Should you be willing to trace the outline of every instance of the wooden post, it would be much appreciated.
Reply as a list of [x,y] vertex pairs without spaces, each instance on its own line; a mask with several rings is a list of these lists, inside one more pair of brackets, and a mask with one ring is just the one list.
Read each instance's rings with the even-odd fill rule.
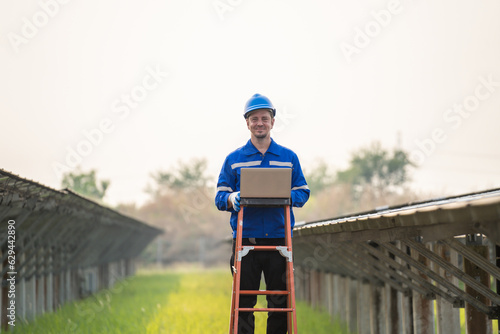
[[386,300],[387,304],[386,311],[386,325],[388,334],[399,334],[403,331],[400,330],[401,318],[401,314],[400,310],[398,306],[398,291],[387,284],[385,288],[386,292]]
[[[434,304],[432,300],[425,299],[420,293],[413,291],[413,314],[414,332],[420,334],[434,334]],[[412,256],[418,261],[428,267],[430,261],[425,257],[419,253],[412,249]],[[425,279],[429,279],[423,272],[419,272],[420,276]]]
[[300,268],[300,272],[299,270],[300,276],[300,299],[303,301],[307,302],[307,288],[308,290],[306,276],[307,272],[305,268],[301,267]]
[[414,334],[413,328],[414,330],[413,321],[413,301],[412,294],[406,296],[400,293],[398,300],[399,306],[401,310],[402,333],[403,334]]
[[25,281],[26,301],[26,320],[31,320],[35,317],[36,313],[36,280],[34,276],[32,276],[29,280]]
[[52,250],[50,244],[48,247],[48,252],[46,260],[46,268],[48,268],[47,272],[45,290],[46,288],[46,297],[45,295],[46,303],[46,311],[51,313],[54,309],[53,299],[54,295],[53,282],[53,265]]
[[347,289],[346,282],[347,278],[341,276],[339,279],[339,289],[338,293],[339,297],[339,305],[338,314],[339,318],[342,323],[347,323],[347,314],[346,310],[347,294]]
[[357,328],[358,334],[371,334],[370,325],[370,297],[371,289],[370,284],[360,281],[362,280],[357,280],[358,298],[358,304],[357,302],[358,310],[358,321]]
[[322,276],[323,272],[318,269],[316,271],[316,284],[317,302],[316,307],[317,309],[321,309],[323,306],[322,302],[323,298],[322,291],[323,291],[322,280]]
[[310,273],[310,269],[308,268],[304,268],[303,272],[304,286],[304,299],[310,306],[311,304],[311,286]]
[[61,269],[58,276],[59,280],[58,278],[59,284],[58,283],[59,290],[59,294],[58,292],[59,298],[59,307],[63,306],[66,302],[66,287],[65,289],[66,283],[66,271],[65,269]]
[[318,306],[318,294],[319,296],[318,289],[318,271],[316,270],[311,270],[310,275],[311,298],[311,307],[313,308],[317,308]]
[[[487,315],[478,311],[467,303],[465,304],[466,325],[466,334],[484,334],[491,333],[491,320],[488,319]],[[464,257],[464,271],[469,275],[475,278],[479,282],[489,287],[489,274],[473,263]],[[469,248],[485,258],[488,258],[488,247],[481,245],[481,237],[470,235],[467,238],[467,244]],[[488,299],[470,287],[466,285],[465,290],[466,292],[478,300],[486,304],[488,303]]]
[[342,303],[341,296],[341,292],[342,290],[340,282],[341,278],[339,275],[335,274],[333,277],[333,308],[333,313],[332,315],[334,319],[340,319],[340,313],[341,309],[345,306]]
[[331,307],[332,300],[331,299],[331,273],[327,272],[324,272],[323,285],[323,292],[325,299],[325,310],[329,312],[329,311]]
[[109,267],[109,263],[105,263],[107,264],[103,264],[103,288],[109,288],[109,274],[110,270]]
[[357,281],[350,278],[346,278],[348,287],[346,290],[348,292],[347,301],[347,324],[350,332],[357,332],[357,316],[358,318],[357,311],[357,296],[358,292],[357,287]]
[[66,303],[67,299],[66,292],[66,282],[67,284],[66,275],[67,269],[65,268],[66,254],[65,252],[61,251],[59,254],[60,267],[58,275],[59,277],[59,305],[57,306],[62,306]]
[[44,268],[44,262],[42,257],[44,252],[44,248],[40,247],[37,251],[36,258],[36,264],[35,262],[36,269],[34,273],[34,277],[36,284],[36,315],[42,315],[45,311],[45,278],[43,274]]
[[319,309],[324,308],[324,285],[323,287],[324,282],[323,278],[324,276],[324,272],[318,269],[317,272],[317,284],[316,282],[317,288],[317,304],[316,308]]
[[[411,293],[407,296],[400,293],[398,299],[399,308],[401,309],[401,318],[402,334],[414,334],[413,317],[413,298]],[[400,241],[395,241],[395,247],[401,250],[406,254],[411,255],[411,251],[407,246],[403,246]],[[396,261],[401,264],[406,263],[400,258],[396,256]],[[406,264],[407,268],[409,266]]]
[[383,290],[384,288],[380,286],[376,286],[372,284],[371,287],[370,317],[371,325],[371,334],[386,334],[385,321],[385,308],[383,294]]
[[328,310],[329,306],[329,297],[328,292],[329,290],[328,286],[328,282],[327,278],[328,274],[324,271],[321,271],[321,292],[322,306],[323,310]]
[[65,303],[68,302],[70,302],[72,299],[71,280],[71,271],[69,268],[64,271],[64,291]]
[[[27,307],[26,306],[27,302],[26,293],[26,280],[23,276],[25,270],[20,271],[22,272],[18,272],[19,278],[18,284],[16,286],[16,318],[22,320],[26,320],[26,311]],[[16,261],[20,261],[18,262],[23,264],[25,256],[23,253],[18,260],[16,256]],[[18,249],[18,252],[21,248],[21,245]],[[22,243],[20,240],[19,244],[22,245]]]
[[327,299],[327,303],[326,308],[327,312],[332,316],[333,308],[333,283],[332,276],[334,276],[330,273],[326,273],[325,276],[325,294]]
[[[436,316],[437,324],[437,329],[439,334],[451,334],[460,333],[460,308],[454,308],[452,304],[442,298],[441,296],[437,295],[436,303],[437,305],[437,312]],[[433,251],[455,266],[458,266],[458,253],[450,248],[448,245],[439,242],[433,243]],[[458,287],[458,279],[437,265],[432,269],[444,278]]]
[[[295,283],[296,299],[299,300],[303,300],[302,289],[303,285],[302,283],[303,275],[300,267],[296,265],[294,267]],[[99,286],[102,287],[101,283],[103,280],[103,267],[102,264],[99,268]]]
[[[386,298],[387,304],[386,320],[387,332],[389,334],[402,334],[402,310],[399,304],[399,292],[395,289],[387,284],[386,285],[386,290],[387,294]],[[392,260],[395,260],[395,256],[387,251],[384,252],[388,255]]]
[[58,307],[60,304],[60,274],[58,273],[54,274],[53,275],[53,310],[55,311]]

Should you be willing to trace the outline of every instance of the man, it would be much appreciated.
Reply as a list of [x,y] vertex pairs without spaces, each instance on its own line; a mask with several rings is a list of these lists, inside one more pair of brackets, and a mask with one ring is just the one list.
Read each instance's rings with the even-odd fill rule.
[[[276,143],[271,137],[270,133],[275,121],[276,110],[268,98],[259,94],[255,94],[247,102],[244,111],[244,115],[250,134],[250,140],[243,146],[230,153],[226,158],[219,176],[215,201],[218,210],[231,212],[230,224],[233,231],[233,250],[230,263],[232,269],[234,262],[234,252],[238,211],[240,210],[240,197],[239,193],[241,168],[249,167],[276,168],[292,168],[292,179],[291,200],[292,206],[301,207],[305,204],[309,197],[310,192],[303,174],[297,155],[292,151]],[[275,251],[250,252],[242,258],[241,269],[241,290],[258,290],[263,271],[267,290],[286,290],[286,263],[285,258]],[[284,208],[254,207],[247,207],[244,213],[243,245],[284,245]],[[285,334],[287,330],[287,314],[283,312],[269,312],[267,322],[267,334]],[[238,323],[238,334],[254,333],[254,317],[253,312],[240,312]],[[269,308],[287,308],[286,296],[268,295],[267,300]],[[240,295],[240,307],[254,307],[258,296],[246,295]],[[290,217],[292,229],[294,225],[293,210]]]

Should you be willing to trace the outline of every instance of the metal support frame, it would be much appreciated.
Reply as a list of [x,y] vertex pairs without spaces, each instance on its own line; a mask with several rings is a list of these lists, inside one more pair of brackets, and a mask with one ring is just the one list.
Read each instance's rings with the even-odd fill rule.
[[487,287],[480,283],[479,283],[472,277],[453,265],[446,261],[441,257],[425,247],[423,245],[410,240],[406,240],[402,242],[405,243],[415,250],[423,255],[446,270],[471,287],[497,304],[500,304],[500,296],[492,291]]
[[[443,278],[440,275],[421,263],[411,257],[399,249],[389,243],[379,244],[388,250],[396,256],[400,258],[404,261],[409,265],[424,273],[437,283],[456,295],[458,299],[464,300],[472,305],[478,309],[482,312],[486,313],[490,312],[489,307],[483,303],[479,302],[456,286]],[[461,307],[461,305],[457,305],[455,306]]]
[[419,292],[423,294],[429,299],[433,299],[436,297],[433,295],[438,295],[445,299],[449,302],[453,304],[457,302],[457,300],[446,293],[408,268],[405,266],[392,259],[376,248],[365,243],[359,243],[359,247],[364,249],[367,252],[375,256],[388,265],[394,268],[393,270],[401,272],[405,276],[419,284],[424,291]]
[[[383,281],[377,277],[373,276],[370,271],[364,271],[353,263],[352,260],[345,257],[345,253],[336,247],[332,247],[327,253],[326,257],[322,258],[325,260],[330,260],[331,266],[332,271],[340,274],[347,277],[351,277],[354,279],[364,279],[368,281],[372,284],[376,286],[383,286]],[[308,253],[313,254],[317,245],[310,245]]]
[[471,250],[460,242],[454,239],[446,239],[441,241],[446,244],[467,258],[488,273],[498,280],[500,280],[500,268],[494,265],[486,259],[475,252]]
[[420,293],[428,299],[435,299],[435,294],[431,292],[427,289],[414,283],[409,279],[403,275],[397,272],[395,268],[387,267],[381,259],[374,256],[356,246],[350,245],[346,247],[350,247],[353,253],[358,253],[358,251],[365,254],[374,261],[365,260],[365,264],[370,265],[382,273],[389,276],[388,278],[397,282],[403,287],[406,285],[407,287]]
[[[34,229],[34,225],[42,225],[39,232],[32,235],[27,233],[31,232],[25,232],[19,229],[16,229],[16,234],[21,237],[17,238],[16,246],[19,243],[24,246],[16,251],[16,257],[22,256],[26,252],[28,251],[33,244],[43,232],[49,228],[53,223],[51,220],[52,215],[48,214],[40,217],[33,223],[29,230],[30,231]],[[32,252],[31,256],[26,256],[24,261],[16,268],[19,275],[21,275],[22,269],[25,266],[30,264],[36,252]],[[1,274],[3,275],[6,271],[6,267]],[[44,218],[43,222],[39,222]]]
[[375,264],[369,261],[366,257],[364,258],[354,253],[349,251],[345,251],[344,256],[348,259],[363,272],[368,275],[373,275],[382,281],[388,284],[405,295],[409,294],[411,290],[407,288],[403,287],[401,283],[394,280],[385,276],[385,273],[375,266]]
[[[36,271],[36,256],[41,250],[35,245],[39,242],[45,244],[45,240],[51,240],[50,235],[50,231],[53,226],[57,226],[61,221],[57,219],[51,220],[53,216],[49,216],[45,222],[37,224],[44,224],[43,228],[33,235],[26,235],[21,239],[23,242],[23,246],[18,254],[22,255],[25,254],[24,260],[17,269],[19,274],[29,280]],[[35,262],[35,265],[32,263]]]

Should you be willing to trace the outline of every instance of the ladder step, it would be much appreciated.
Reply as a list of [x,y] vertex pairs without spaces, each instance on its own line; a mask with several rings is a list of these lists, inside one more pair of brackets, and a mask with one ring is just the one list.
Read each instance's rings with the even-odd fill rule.
[[235,311],[244,312],[292,312],[295,310],[292,308],[240,308]]
[[287,291],[271,290],[240,290],[240,294],[243,295],[286,295],[291,294]]
[[[253,250],[268,251],[278,250],[277,247],[287,247],[285,246],[270,246],[260,245],[256,245],[254,246],[250,246],[253,247]],[[245,247],[244,245],[243,247]]]

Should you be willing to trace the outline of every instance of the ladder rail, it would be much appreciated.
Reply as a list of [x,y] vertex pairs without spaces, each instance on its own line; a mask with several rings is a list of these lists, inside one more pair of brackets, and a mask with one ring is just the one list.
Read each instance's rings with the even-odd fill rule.
[[[239,312],[287,312],[287,332],[297,334],[297,327],[295,297],[295,291],[293,269],[292,246],[290,205],[284,205],[285,229],[285,246],[263,246],[265,245],[246,246],[242,246],[243,220],[244,205],[241,205],[238,214],[236,237],[234,255],[232,296],[229,334],[238,334],[238,318]],[[265,290],[240,290],[241,272],[241,260],[250,250],[261,251],[279,251],[286,261],[286,286],[287,290],[283,291]],[[240,295],[287,295],[287,308],[239,308]]]
[[[289,334],[293,324],[294,333],[297,334],[297,328],[295,298],[294,273],[293,275],[293,258],[291,255],[287,262],[287,277],[286,281],[287,285],[287,289],[290,293],[290,297],[287,300],[288,308],[291,308],[293,311],[287,314],[288,326],[288,330]],[[286,205],[285,210],[285,244],[288,249],[288,253],[292,254],[292,237],[290,211],[290,206]]]
[[237,227],[237,231],[235,249],[233,268],[233,286],[232,305],[231,314],[230,333],[237,334],[238,330],[238,321],[240,289],[241,262],[238,258],[238,255],[242,248],[243,216],[244,206],[241,206],[238,214]]

